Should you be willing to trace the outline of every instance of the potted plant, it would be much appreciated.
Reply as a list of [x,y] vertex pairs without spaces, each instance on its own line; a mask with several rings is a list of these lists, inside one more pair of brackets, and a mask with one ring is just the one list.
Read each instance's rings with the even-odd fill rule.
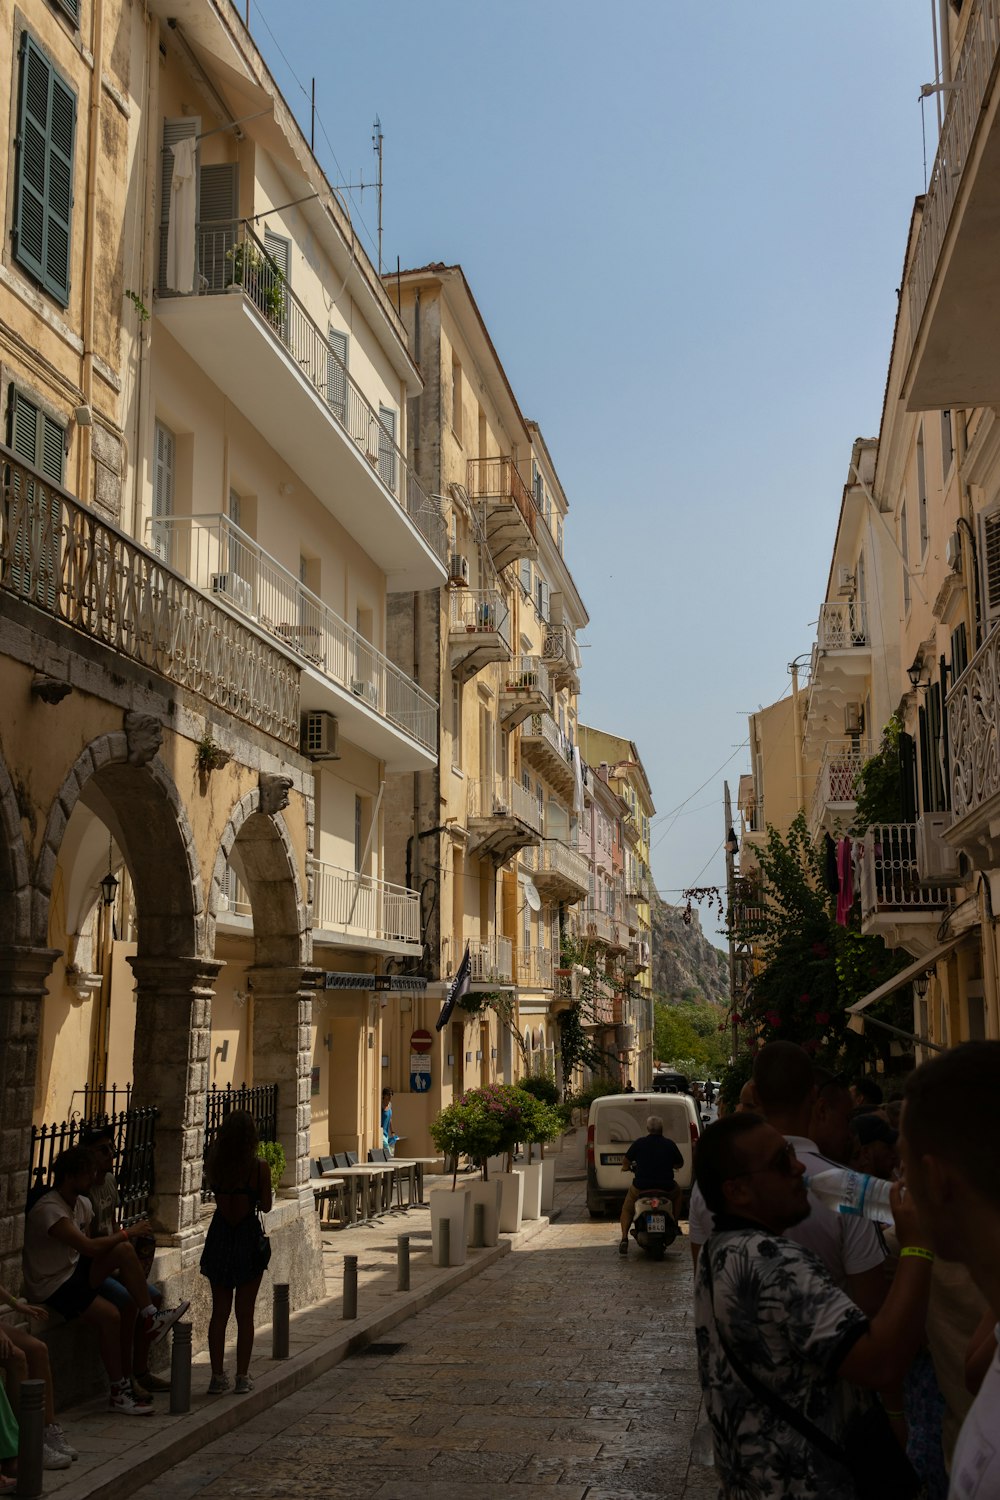
[[560,1138],[564,1129],[564,1112],[558,1105],[558,1088],[553,1078],[544,1075],[522,1079],[521,1089],[533,1097],[534,1107],[527,1120],[525,1139],[529,1147],[529,1163],[531,1156],[531,1146],[538,1144],[539,1150],[538,1173],[540,1181],[540,1214],[551,1213],[554,1201],[555,1159],[553,1155],[545,1156],[545,1143]]
[[242,241],[226,254],[232,265],[232,276],[227,287],[239,286],[245,290],[274,329],[278,331],[283,327],[285,312],[285,278],[276,263],[251,241]]
[[486,1108],[482,1090],[469,1090],[439,1112],[430,1125],[430,1135],[437,1149],[452,1161],[453,1177],[451,1189],[433,1189],[429,1195],[432,1229],[432,1260],[437,1266],[444,1263],[441,1225],[446,1218],[449,1223],[449,1248],[448,1263],[455,1265],[463,1263],[474,1222],[473,1201],[468,1191],[459,1191],[457,1178],[459,1157],[465,1155],[486,1174],[486,1159],[496,1147],[499,1138],[495,1115]]

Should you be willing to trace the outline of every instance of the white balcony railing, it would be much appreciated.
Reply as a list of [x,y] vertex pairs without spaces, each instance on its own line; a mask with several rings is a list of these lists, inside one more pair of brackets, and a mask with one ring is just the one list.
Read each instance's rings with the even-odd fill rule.
[[523,865],[539,876],[558,876],[585,891],[589,888],[589,866],[587,860],[576,850],[558,839],[548,838],[539,846],[523,850],[520,857]]
[[472,982],[512,984],[513,979],[513,945],[510,939],[497,934],[486,939],[474,939],[469,941]]
[[997,753],[997,725],[1000,720],[1000,630],[999,626],[989,633],[948,695],[947,705],[953,812],[956,824],[982,809],[991,819],[996,815],[984,807],[1000,793],[1000,757]]
[[581,914],[580,921],[584,936],[608,943],[613,942],[614,930],[614,923],[612,917],[606,912],[593,908],[585,908]]
[[948,893],[942,888],[921,885],[916,858],[916,824],[893,824],[889,825],[873,825],[865,834],[862,853],[860,885],[863,920],[881,913],[940,911],[948,904]]
[[284,647],[356,697],[427,750],[437,748],[437,706],[432,698],[228,518],[220,514],[154,519],[148,524],[151,547],[180,568],[196,587],[231,605],[281,641]]
[[362,875],[319,861],[313,861],[313,928],[375,941],[421,944],[418,892],[366,875]]
[[167,560],[144,548],[5,449],[0,449],[3,477],[0,507],[0,587],[122,655],[144,666],[287,745],[299,746],[299,669],[287,656],[197,590]]
[[813,794],[811,813],[811,826],[814,832],[822,827],[828,813],[849,813],[856,803],[856,781],[864,762],[870,758],[871,751],[867,745],[850,739],[828,741],[824,747],[820,768]]
[[951,88],[946,93],[946,114],[921,213],[921,220],[908,281],[911,336],[916,339],[977,126],[983,117],[984,100],[1000,48],[1000,0],[972,0],[964,43]]
[[551,950],[538,947],[518,948],[517,959],[517,980],[520,985],[551,988],[553,983],[553,963]]
[[503,688],[506,693],[515,693],[522,692],[541,696],[548,700],[551,696],[548,670],[541,658],[537,656],[520,654],[513,656],[506,668],[503,679]]
[[503,595],[498,590],[475,590],[462,588],[453,590],[449,595],[449,630],[455,632],[497,634],[505,645],[510,649],[510,626],[509,609]]
[[573,764],[573,743],[559,726],[550,713],[533,714],[526,722],[522,730],[522,748],[525,739],[542,740],[571,768]]
[[865,648],[869,645],[867,614],[867,604],[861,601],[825,602],[820,609],[817,637],[817,645],[820,651],[838,651]]
[[525,824],[537,833],[541,833],[541,814],[536,797],[511,778],[495,777],[489,780],[474,780],[469,784],[468,799],[468,816],[470,820],[477,820],[500,818],[514,818]]

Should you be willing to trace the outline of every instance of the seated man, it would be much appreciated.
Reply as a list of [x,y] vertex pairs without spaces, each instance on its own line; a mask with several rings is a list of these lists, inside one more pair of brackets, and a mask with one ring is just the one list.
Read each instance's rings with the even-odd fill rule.
[[[135,1318],[138,1313],[151,1343],[156,1343],[190,1306],[185,1300],[177,1308],[157,1310],[151,1302],[128,1229],[94,1239],[89,1234],[93,1211],[86,1194],[94,1174],[93,1154],[85,1146],[74,1146],[60,1154],[53,1166],[54,1187],[37,1201],[26,1217],[23,1256],[24,1279],[29,1296],[69,1320],[78,1317],[97,1328],[101,1357],[111,1382],[110,1408],[124,1414],[147,1414],[153,1409],[149,1398],[136,1396],[131,1384],[132,1355]],[[129,1294],[129,1305],[121,1312],[98,1291],[105,1280],[116,1272]]]
[[[83,1132],[80,1143],[90,1149],[94,1158],[94,1176],[87,1193],[93,1209],[90,1233],[92,1238],[107,1237],[120,1230],[119,1195],[114,1173],[114,1131],[111,1125],[91,1127]],[[169,1391],[170,1382],[148,1370],[150,1342],[141,1322],[136,1322],[134,1335],[133,1384],[139,1395]],[[130,1233],[131,1241],[147,1283],[148,1300],[158,1309],[163,1303],[162,1292],[148,1280],[156,1248],[155,1236],[147,1222],[131,1225]],[[108,1276],[100,1287],[100,1294],[127,1317],[131,1299],[123,1281],[116,1276]]]
[[663,1121],[659,1116],[651,1115],[646,1120],[647,1135],[633,1142],[625,1153],[621,1170],[634,1172],[633,1183],[626,1195],[621,1214],[621,1236],[619,1254],[628,1255],[628,1237],[632,1222],[636,1200],[642,1193],[655,1189],[661,1189],[670,1196],[675,1220],[679,1217],[681,1194],[675,1183],[674,1169],[683,1165],[683,1156],[674,1141],[663,1136]]

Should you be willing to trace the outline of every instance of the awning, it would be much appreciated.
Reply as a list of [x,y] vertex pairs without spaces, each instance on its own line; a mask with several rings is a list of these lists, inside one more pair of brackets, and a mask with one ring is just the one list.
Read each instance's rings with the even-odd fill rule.
[[963,940],[966,933],[947,941],[931,949],[884,983],[847,1008],[847,1015],[856,1015],[912,981],[934,966],[937,961],[954,950]]

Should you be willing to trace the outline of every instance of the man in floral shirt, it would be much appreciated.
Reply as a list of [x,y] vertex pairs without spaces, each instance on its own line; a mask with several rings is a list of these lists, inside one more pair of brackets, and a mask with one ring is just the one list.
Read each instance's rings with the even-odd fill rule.
[[904,1250],[895,1280],[881,1309],[871,1321],[833,1282],[816,1254],[785,1237],[783,1231],[802,1221],[809,1212],[803,1169],[783,1136],[756,1114],[740,1114],[710,1125],[699,1142],[695,1166],[697,1180],[716,1226],[699,1259],[695,1299],[699,1373],[714,1440],[716,1463],[727,1500],[856,1500],[857,1492],[849,1469],[818,1448],[745,1380],[737,1367],[839,1445],[852,1419],[863,1415],[876,1401],[875,1391],[900,1380],[922,1337],[933,1258],[910,1201],[894,1188],[896,1230]]

